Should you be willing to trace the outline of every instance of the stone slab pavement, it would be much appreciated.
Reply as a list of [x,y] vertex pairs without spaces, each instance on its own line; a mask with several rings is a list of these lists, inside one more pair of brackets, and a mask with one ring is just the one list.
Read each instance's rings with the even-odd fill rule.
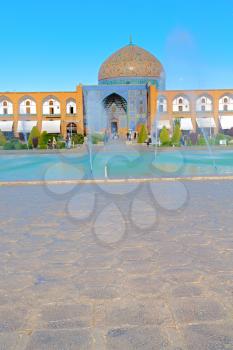
[[233,350],[233,181],[185,182],[181,199],[174,189],[170,192],[162,186],[154,190],[142,185],[129,191],[115,184],[107,189],[89,185],[79,185],[68,192],[42,186],[1,187],[0,195],[0,350],[7,350],[160,350]]

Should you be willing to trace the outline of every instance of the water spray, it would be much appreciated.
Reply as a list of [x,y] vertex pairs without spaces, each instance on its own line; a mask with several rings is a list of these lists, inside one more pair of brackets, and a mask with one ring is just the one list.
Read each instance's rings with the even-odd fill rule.
[[217,171],[217,167],[215,158],[213,152],[212,148],[210,146],[206,133],[204,129],[205,128],[201,128],[201,131],[205,140],[210,156],[210,157],[212,160],[213,164],[213,168]]
[[104,169],[104,173],[105,179],[108,179],[108,167],[106,162]]

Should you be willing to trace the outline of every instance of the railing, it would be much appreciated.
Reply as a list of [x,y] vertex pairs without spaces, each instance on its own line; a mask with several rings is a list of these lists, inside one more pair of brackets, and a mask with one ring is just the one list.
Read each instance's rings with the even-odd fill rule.
[[13,114],[0,114],[0,117],[5,117],[3,118],[7,117],[10,118],[14,116]]
[[44,117],[61,117],[61,113],[55,114],[56,113],[52,114],[43,114]]
[[21,113],[17,115],[20,117],[36,117],[37,115],[38,114],[26,113]]

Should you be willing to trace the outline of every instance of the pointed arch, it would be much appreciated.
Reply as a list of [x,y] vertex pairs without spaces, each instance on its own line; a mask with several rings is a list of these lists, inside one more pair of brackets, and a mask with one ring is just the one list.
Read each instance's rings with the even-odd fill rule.
[[42,102],[43,115],[60,115],[61,113],[61,106],[60,101],[56,96],[52,95],[49,95],[45,97]]
[[173,112],[190,112],[190,100],[188,96],[184,94],[179,94],[181,95],[177,95],[173,100]]
[[10,98],[7,98],[9,97],[2,95],[4,96],[0,96],[0,115],[13,115],[13,103]]
[[224,94],[220,97],[219,102],[219,111],[233,111],[233,94],[229,93],[225,93],[227,94]]
[[196,111],[199,112],[209,112],[213,111],[213,97],[211,95],[207,94],[202,94],[198,96],[196,100]]
[[36,100],[31,96],[29,95],[25,95],[20,98],[18,102],[19,112],[20,115],[24,115],[28,114],[31,115],[35,115],[37,112]]

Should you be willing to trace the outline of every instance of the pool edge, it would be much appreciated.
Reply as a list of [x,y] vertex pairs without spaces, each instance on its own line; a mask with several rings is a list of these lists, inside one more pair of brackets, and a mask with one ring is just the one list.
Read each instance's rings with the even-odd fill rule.
[[174,177],[146,178],[136,179],[138,178],[126,179],[93,179],[71,180],[51,180],[47,181],[43,180],[27,181],[0,181],[0,187],[21,186],[35,186],[50,185],[48,186],[55,185],[77,185],[100,184],[116,184],[139,183],[150,183],[169,182],[173,182],[182,181],[186,182],[193,181],[228,181],[233,180],[233,174],[228,176],[204,176]]

